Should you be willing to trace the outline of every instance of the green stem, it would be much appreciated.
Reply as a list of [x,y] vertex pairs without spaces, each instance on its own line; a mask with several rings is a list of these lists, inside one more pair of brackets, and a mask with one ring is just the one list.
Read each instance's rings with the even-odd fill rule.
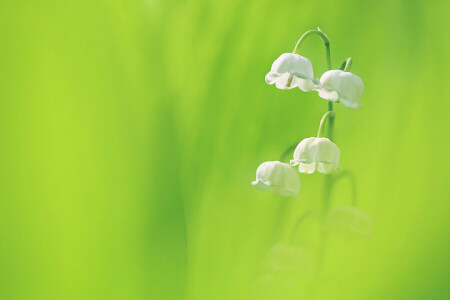
[[299,218],[294,226],[289,239],[290,243],[294,243],[294,239],[296,234],[297,234],[300,227],[304,222],[307,219],[312,216],[320,216],[320,213],[317,211],[313,210],[305,213]]
[[294,54],[298,54],[299,49],[307,37],[311,35],[317,35],[320,37],[324,44],[326,49],[327,65],[329,70],[332,69],[331,63],[330,44],[329,40],[325,33],[321,31],[320,27],[316,30],[310,30],[306,32],[301,36],[296,45],[293,51]]
[[[324,192],[322,202],[322,214],[321,218],[322,228],[320,236],[320,246],[318,252],[318,263],[316,272],[317,283],[321,281],[319,279],[322,271],[325,254],[325,250],[327,242],[326,231],[325,233],[324,227],[325,219],[330,207],[331,195],[332,188],[333,184],[333,178],[331,174],[327,174],[324,179]],[[333,110],[333,102],[329,100],[328,105],[328,111],[322,119],[324,124],[326,120],[327,115],[329,119],[328,124],[328,138],[332,141],[335,139],[333,134],[335,114]],[[332,69],[331,63],[331,59],[328,58],[328,70]],[[324,131],[323,130],[322,121],[319,131],[319,135],[321,134],[320,130]],[[327,55],[329,55],[329,44],[327,47]]]
[[350,70],[352,62],[352,58],[350,57],[348,57],[343,63],[340,68],[340,70],[346,71],[345,72]]
[[317,137],[320,138],[324,137],[324,129],[327,119],[328,119],[334,116],[334,111],[330,110],[332,111],[327,111],[323,116],[320,122],[319,128],[318,132]]
[[[332,69],[331,57],[330,46],[330,42],[326,34],[318,27],[317,30],[310,30],[306,32],[301,36],[296,45],[293,51],[294,54],[298,54],[299,50],[301,46],[308,36],[312,35],[316,35],[320,37],[324,44],[326,51],[327,66],[328,70]],[[328,139],[333,140],[334,115],[330,117],[328,129]],[[333,111],[333,101],[329,101],[328,104],[328,111]]]
[[357,207],[357,194],[356,179],[352,172],[346,171],[341,171],[334,179],[332,188],[334,188],[335,184],[341,179],[346,178],[348,178],[351,186],[351,190],[352,196],[350,206]]
[[293,151],[294,151],[298,144],[299,143],[296,143],[292,145],[285,150],[280,157],[279,161],[282,162],[284,162],[285,161],[287,156]]
[[334,124],[335,114],[333,110],[333,101],[328,101],[328,112],[332,112],[334,113],[330,115],[329,120],[328,131],[327,135],[330,140],[333,141],[334,139],[333,130]]

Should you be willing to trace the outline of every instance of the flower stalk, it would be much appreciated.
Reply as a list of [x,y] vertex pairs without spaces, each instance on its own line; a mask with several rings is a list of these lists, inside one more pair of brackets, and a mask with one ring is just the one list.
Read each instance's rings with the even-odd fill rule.
[[294,54],[298,54],[298,52],[301,46],[307,37],[311,35],[316,35],[320,37],[323,42],[326,49],[327,65],[327,66],[329,70],[332,68],[331,63],[330,43],[326,34],[318,27],[318,29],[316,30],[310,30],[306,32],[301,36],[296,45],[293,51]]
[[[294,54],[298,54],[298,52],[301,46],[307,37],[311,35],[316,35],[320,37],[324,44],[326,51],[327,66],[328,70],[332,69],[331,57],[330,44],[329,40],[326,34],[318,27],[317,30],[310,30],[306,32],[301,36],[296,45],[293,52]],[[328,137],[329,135],[330,140],[332,140],[332,133],[333,121],[334,117],[333,116],[330,120],[330,127]],[[333,102],[329,100],[328,105],[328,111],[333,111]]]
[[[313,286],[318,286],[320,282],[321,272],[326,251],[327,237],[326,220],[332,212],[338,221],[342,216],[351,218],[351,220],[366,220],[365,215],[360,215],[354,207],[347,208],[343,210],[330,210],[331,206],[333,188],[342,177],[349,177],[352,189],[352,207],[356,205],[356,190],[354,177],[349,172],[335,176],[331,174],[340,171],[339,161],[340,157],[340,150],[334,142],[334,120],[336,115],[334,111],[334,102],[339,103],[348,108],[355,109],[361,106],[360,100],[364,91],[364,84],[360,77],[350,72],[352,58],[348,57],[338,69],[333,69],[331,61],[330,41],[325,33],[319,28],[307,31],[298,40],[292,53],[283,53],[275,60],[265,78],[266,83],[282,90],[291,90],[297,87],[304,92],[317,91],[319,97],[328,101],[327,110],[322,117],[319,126],[317,136],[302,139],[298,145],[293,145],[284,151],[279,161],[268,161],[259,166],[256,173],[256,180],[251,183],[260,190],[273,191],[274,195],[283,197],[298,196],[300,188],[299,173],[306,174],[321,173],[325,175],[324,179],[319,211],[307,212],[298,219],[291,233],[289,242],[294,244],[294,238],[300,226],[311,216],[317,216],[321,224],[321,229],[316,269],[313,280]],[[299,54],[300,48],[308,37],[314,35],[318,36],[324,44],[327,63],[327,70],[320,78],[315,78],[311,61]],[[285,161],[294,149],[293,158],[289,162]],[[348,229],[355,231],[360,230],[353,226]]]
[[327,119],[334,117],[334,111],[327,111],[323,116],[320,122],[319,128],[318,132],[317,137],[320,138],[324,137],[324,129]]
[[[325,222],[325,218],[328,211],[329,211],[331,198],[331,193],[333,185],[333,179],[332,175],[328,174],[324,180],[324,184],[325,188],[322,203],[322,230],[320,239],[320,243],[318,259],[317,278],[319,278],[323,264],[325,254],[325,250],[327,241],[325,231],[323,230],[323,226]],[[328,131],[328,138],[332,141],[334,141],[334,131],[333,133],[334,126],[334,122],[335,114],[333,108],[333,101],[328,101],[328,112],[324,114],[320,123],[318,137],[323,133],[323,128],[329,116]],[[330,54],[330,49],[329,42],[324,46],[326,46],[328,66],[328,70],[332,69]]]
[[350,71],[350,70],[352,63],[352,58],[350,57],[348,57],[343,63],[340,68],[340,70],[343,70],[345,72]]

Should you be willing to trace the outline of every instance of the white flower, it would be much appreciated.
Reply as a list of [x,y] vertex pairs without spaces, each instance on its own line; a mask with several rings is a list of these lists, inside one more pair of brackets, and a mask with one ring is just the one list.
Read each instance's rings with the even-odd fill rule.
[[341,70],[330,70],[323,74],[320,79],[319,96],[324,99],[338,102],[342,102],[344,106],[355,109],[361,106],[360,100],[364,91],[364,84],[360,77],[350,72],[346,72]]
[[348,206],[343,206],[332,209],[328,214],[326,218],[325,227],[328,231],[335,233],[343,234],[349,237],[360,237],[369,235],[372,231],[373,227],[373,223],[371,217],[366,213],[356,208]]
[[310,60],[297,54],[289,53],[284,53],[272,64],[271,71],[265,76],[265,82],[271,85],[275,83],[276,87],[280,89],[291,89],[297,87],[306,92],[315,90],[318,86],[314,83],[313,70],[312,65]]
[[285,196],[283,197],[293,196],[298,197],[299,195],[300,185],[299,176],[297,172],[288,164],[283,163],[278,161],[269,161],[261,164],[258,168],[256,172],[256,180],[252,182],[252,185],[263,191],[268,190],[272,190],[275,196]]
[[312,275],[313,261],[312,255],[304,249],[299,247],[285,244],[278,244],[273,247],[270,250],[265,261],[263,263],[263,268],[267,271],[282,272],[299,273],[299,275]]
[[316,268],[315,262],[317,259],[315,255],[306,249],[291,245],[283,244],[277,244],[269,252],[266,258],[262,263],[262,267],[260,275],[254,285],[255,299],[261,300],[288,299],[306,299],[307,292],[313,281]]
[[340,169],[339,165],[340,151],[336,145],[327,138],[321,138],[311,137],[303,140],[299,143],[294,152],[294,159],[290,162],[292,166],[299,165],[299,172],[302,173],[311,174],[317,171],[324,174],[329,174]]

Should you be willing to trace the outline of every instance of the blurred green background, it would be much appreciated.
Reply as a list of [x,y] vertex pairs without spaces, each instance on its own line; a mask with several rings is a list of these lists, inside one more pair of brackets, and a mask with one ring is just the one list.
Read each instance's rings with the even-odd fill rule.
[[[255,292],[262,261],[273,246],[286,242],[298,217],[317,206],[323,194],[324,175],[301,176],[302,198],[275,198],[251,187],[257,166],[265,160],[276,160],[288,145],[314,134],[328,104],[315,93],[304,93],[298,90],[282,91],[265,84],[264,77],[279,54],[292,51],[301,33],[319,26],[330,36],[333,67],[337,68],[348,55],[353,57],[352,71],[362,78],[366,87],[362,108],[355,111],[336,105],[335,140],[341,150],[341,167],[355,174],[359,208],[373,217],[374,233],[368,238],[356,241],[334,239],[327,246],[322,280],[318,285],[313,299],[450,299],[450,249],[449,136],[450,2],[445,0],[309,1],[275,0],[255,1],[149,0],[1,1],[0,8],[0,299],[270,299],[299,299],[300,293],[273,286],[274,295]],[[321,39],[310,37],[300,52],[312,60],[317,78],[327,68]],[[333,192],[333,205],[348,205],[351,194],[350,184],[343,179]],[[298,241],[315,237],[317,231],[298,233]]]

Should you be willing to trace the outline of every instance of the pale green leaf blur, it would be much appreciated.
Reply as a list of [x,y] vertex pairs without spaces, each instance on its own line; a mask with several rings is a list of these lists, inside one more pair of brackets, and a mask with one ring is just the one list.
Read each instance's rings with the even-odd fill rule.
[[[450,268],[450,210],[449,162],[450,114],[450,2],[445,0],[324,0],[320,1],[286,0],[178,0],[77,0],[0,0],[0,299],[80,299],[231,300],[250,299],[399,300],[448,299]],[[320,26],[330,37],[333,67],[337,68],[350,55],[353,59],[352,71],[363,79],[366,88],[360,109],[352,110],[336,105],[335,140],[341,151],[341,167],[355,175],[358,207],[373,219],[373,234],[362,239],[337,235],[328,240],[320,283],[316,281],[313,293],[304,291],[297,275],[262,285],[259,277],[276,252],[284,250],[297,219],[307,211],[317,208],[323,194],[324,175],[301,175],[301,198],[275,198],[268,192],[257,191],[251,184],[259,163],[278,159],[287,146],[314,135],[328,104],[314,92],[282,91],[263,82],[272,62],[282,53],[291,52],[302,32]],[[301,53],[312,60],[317,78],[326,70],[325,50],[319,38],[313,36],[302,45]],[[352,200],[351,182],[343,178],[332,192],[333,206],[349,206]],[[294,234],[298,246],[314,244],[319,232],[311,221]],[[305,266],[302,250],[291,250],[283,263]]]

